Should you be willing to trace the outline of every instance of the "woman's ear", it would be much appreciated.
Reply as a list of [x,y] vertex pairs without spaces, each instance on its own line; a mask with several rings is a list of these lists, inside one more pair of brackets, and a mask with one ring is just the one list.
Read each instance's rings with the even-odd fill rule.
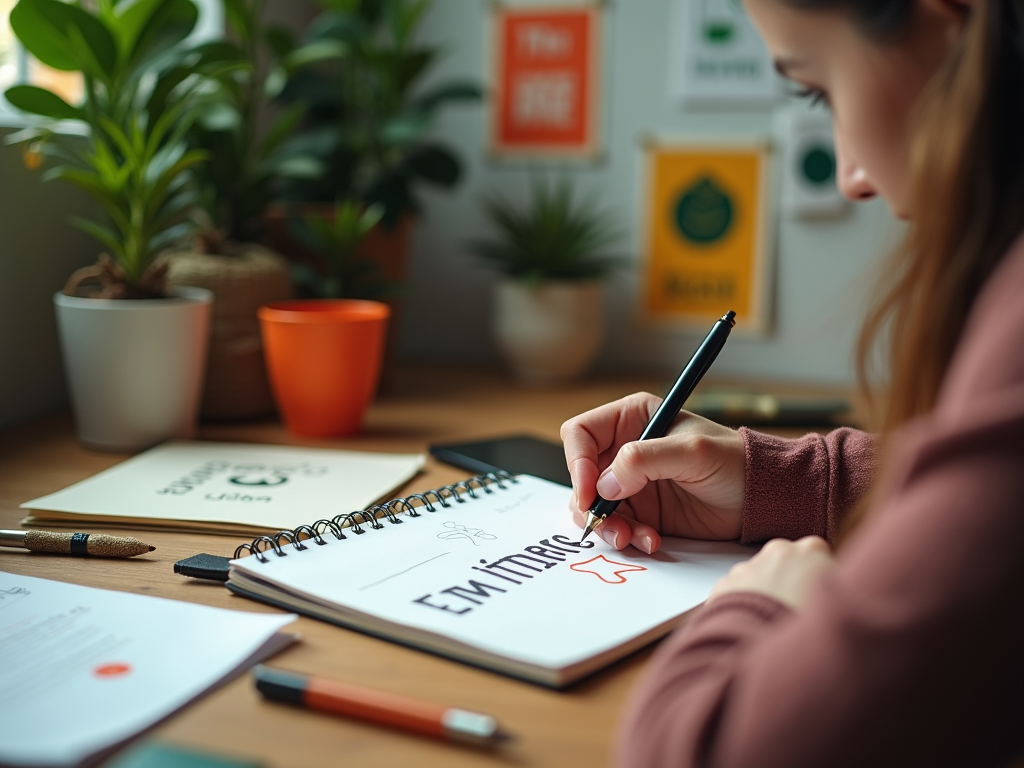
[[926,17],[930,16],[933,21],[946,28],[946,38],[950,41],[957,39],[963,31],[973,9],[978,2],[1000,2],[1004,0],[917,0],[919,15],[923,13]]
[[[934,13],[937,13],[951,19],[965,20],[973,8],[977,3],[978,0],[918,0],[918,3]],[[997,2],[1000,0],[993,0]]]

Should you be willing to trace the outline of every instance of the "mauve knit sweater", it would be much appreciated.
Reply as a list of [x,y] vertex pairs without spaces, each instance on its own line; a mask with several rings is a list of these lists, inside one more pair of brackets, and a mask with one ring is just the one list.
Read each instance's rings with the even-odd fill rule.
[[[699,766],[709,768],[947,766],[1004,766],[1024,749],[1024,240],[1014,248],[984,288],[973,309],[933,412],[894,434],[886,461],[885,483],[865,523],[838,554],[838,566],[804,608],[795,613],[769,597],[753,593],[729,593],[704,606],[657,650],[626,712],[617,749],[617,764],[629,768]],[[816,534],[833,541],[841,520],[868,487],[875,459],[872,438],[850,429],[785,441],[744,430],[747,456],[743,541]]]

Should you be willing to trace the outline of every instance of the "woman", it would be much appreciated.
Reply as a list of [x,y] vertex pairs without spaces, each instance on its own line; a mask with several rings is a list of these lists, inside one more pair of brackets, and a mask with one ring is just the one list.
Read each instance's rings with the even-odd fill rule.
[[842,192],[857,201],[879,195],[910,225],[906,241],[893,257],[879,302],[870,315],[860,345],[861,371],[877,339],[891,329],[889,384],[881,409],[879,440],[851,429],[790,441],[722,428],[685,413],[665,439],[632,443],[658,403],[650,394],[635,395],[571,419],[562,430],[575,491],[571,508],[580,525],[595,494],[626,500],[598,532],[613,546],[657,550],[661,534],[770,543],[719,582],[706,605],[656,652],[625,716],[617,757],[623,766],[999,766],[1021,755],[1024,744],[1024,231],[1024,0],[745,0],[782,73],[833,110]]

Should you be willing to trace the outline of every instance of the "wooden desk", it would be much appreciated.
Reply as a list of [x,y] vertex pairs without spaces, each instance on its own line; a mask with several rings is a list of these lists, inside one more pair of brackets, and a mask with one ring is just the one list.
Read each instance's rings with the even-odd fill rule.
[[[497,753],[487,753],[263,702],[246,675],[208,694],[156,728],[153,735],[169,743],[262,760],[270,766],[480,766],[606,766],[620,711],[649,651],[644,651],[566,692],[554,692],[302,617],[294,626],[303,641],[274,658],[272,663],[288,669],[327,676],[494,714],[519,740]],[[535,391],[515,387],[497,373],[441,369],[409,371],[394,377],[369,414],[364,434],[353,438],[326,441],[294,438],[277,423],[201,426],[198,437],[211,440],[261,442],[396,452],[425,451],[429,443],[525,432],[556,440],[562,420],[636,390],[663,391],[669,382],[657,379],[592,382],[562,389]],[[271,612],[275,609],[233,595],[218,584],[186,579],[172,573],[174,561],[202,551],[229,556],[240,541],[232,537],[147,532],[142,538],[158,547],[151,555],[130,560],[90,560],[45,556],[18,550],[0,550],[0,568],[12,572],[247,611]],[[43,418],[0,434],[0,528],[16,528],[24,514],[18,504],[84,479],[127,457],[86,451],[76,443],[69,414]],[[426,469],[401,491],[410,494],[466,478],[467,473],[428,458]]]
[[[554,692],[302,617],[293,627],[304,640],[273,659],[273,664],[491,713],[520,738],[507,749],[491,754],[267,703],[257,695],[247,674],[202,698],[156,728],[153,735],[171,743],[264,760],[271,766],[475,766],[479,765],[606,766],[618,714],[647,653],[643,652],[567,692]],[[381,451],[425,451],[429,443],[524,431],[557,440],[560,422],[582,411],[641,388],[664,389],[665,381],[621,381],[586,384],[558,390],[532,391],[515,387],[496,374],[445,369],[410,371],[395,377],[369,414],[365,432],[358,437],[330,441],[297,439],[276,423],[201,426],[198,437],[216,440],[264,442]],[[43,556],[19,550],[0,550],[0,568],[12,572],[247,611],[271,612],[275,609],[232,595],[220,585],[182,578],[171,571],[174,561],[202,551],[229,556],[239,541],[231,537],[146,532],[143,538],[158,548],[150,555],[120,562]],[[0,435],[0,528],[16,528],[24,514],[18,504],[90,476],[124,459],[125,455],[103,454],[82,449],[75,441],[70,416],[62,414],[30,422]],[[426,467],[402,492],[417,492],[465,478],[468,473],[428,459]]]

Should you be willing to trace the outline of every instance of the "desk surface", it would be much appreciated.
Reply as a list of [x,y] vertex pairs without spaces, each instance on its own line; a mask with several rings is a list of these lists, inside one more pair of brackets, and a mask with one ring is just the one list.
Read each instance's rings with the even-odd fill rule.
[[[511,746],[491,754],[263,702],[245,675],[210,693],[158,726],[152,735],[170,743],[261,760],[272,766],[477,766],[481,765],[594,766],[607,765],[618,715],[649,651],[641,652],[565,692],[551,691],[303,617],[293,626],[303,641],[272,659],[273,664],[493,714],[519,739]],[[639,389],[662,391],[668,382],[658,379],[597,381],[549,391],[518,388],[496,373],[445,369],[408,371],[394,376],[368,415],[364,434],[340,440],[301,439],[290,435],[276,422],[200,426],[197,437],[210,440],[275,443],[391,452],[424,451],[429,443],[525,432],[557,440],[560,423],[571,416]],[[150,555],[129,560],[89,560],[47,556],[13,549],[0,550],[0,568],[12,572],[247,611],[271,612],[275,609],[232,595],[220,585],[181,578],[172,572],[173,562],[198,552],[230,555],[239,541],[235,537],[147,532],[142,538],[157,547]],[[0,433],[0,528],[18,528],[24,514],[18,504],[84,479],[126,458],[123,454],[103,454],[84,449],[76,443],[69,414],[57,414]],[[467,477],[467,473],[428,458],[425,470],[401,490],[411,494]]]

